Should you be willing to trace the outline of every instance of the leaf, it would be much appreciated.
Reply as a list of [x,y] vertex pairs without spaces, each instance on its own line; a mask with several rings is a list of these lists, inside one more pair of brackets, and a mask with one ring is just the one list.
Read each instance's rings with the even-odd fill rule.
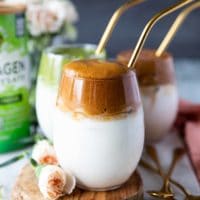
[[35,133],[34,139],[35,143],[40,142],[38,141],[43,140],[47,138],[43,135],[39,133],[37,133],[36,135]]
[[38,165],[35,169],[35,173],[37,178],[39,178],[40,175],[42,170],[45,166],[43,165]]
[[4,40],[2,33],[1,35],[0,33],[0,46],[3,44]]
[[35,168],[38,166],[37,161],[35,161],[32,157],[30,160],[31,165]]
[[35,103],[36,100],[36,96],[35,98],[36,94],[36,86],[33,86],[31,89],[29,99],[29,101],[32,107],[35,107],[36,101]]
[[76,39],[78,35],[78,34],[77,30],[75,26],[69,23],[66,23],[64,24],[63,35],[65,39],[73,41],[76,40]]

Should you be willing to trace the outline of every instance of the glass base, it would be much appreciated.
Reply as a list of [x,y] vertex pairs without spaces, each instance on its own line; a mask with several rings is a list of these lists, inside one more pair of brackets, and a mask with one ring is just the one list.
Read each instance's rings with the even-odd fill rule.
[[122,184],[115,186],[108,187],[104,188],[97,188],[87,187],[80,184],[77,184],[77,187],[84,190],[98,192],[108,191],[115,190],[121,187],[122,185]]

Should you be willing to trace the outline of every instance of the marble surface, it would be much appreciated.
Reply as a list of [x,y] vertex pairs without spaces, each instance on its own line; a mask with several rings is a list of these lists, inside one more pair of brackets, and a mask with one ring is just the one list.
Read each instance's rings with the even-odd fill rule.
[[[199,90],[200,84],[200,77],[199,79],[200,71],[200,61],[182,60],[178,60],[180,61],[176,61],[176,76],[177,74],[179,92],[181,97],[190,100],[194,102],[200,102],[200,94]],[[179,163],[176,168],[174,172],[173,177],[181,183],[194,194],[200,194],[200,187],[198,183],[194,173],[191,165],[187,156],[184,157]],[[0,183],[4,188],[4,193],[5,195],[3,199],[0,198],[0,200],[10,200],[10,192],[12,187],[19,172],[22,167],[28,160],[24,159],[6,168],[0,169]],[[170,162],[173,149],[178,146],[181,146],[182,144],[181,140],[178,137],[176,133],[171,133],[163,140],[156,145],[159,152],[163,167],[167,170]],[[160,177],[149,172],[141,168],[140,169],[144,183],[144,190],[146,191],[152,189],[160,189],[162,183]],[[16,152],[2,155],[0,155],[0,162],[4,161],[13,156],[19,154],[20,151]],[[179,191],[177,191],[177,199],[183,199],[183,197]],[[146,194],[144,199],[150,199]]]
[[[183,185],[190,192],[195,195],[200,195],[200,186],[194,173],[191,164],[187,155],[188,154],[185,154],[182,159],[178,162],[172,176],[172,178]],[[170,165],[173,153],[173,150],[177,147],[182,147],[183,143],[175,132],[173,132],[168,135],[162,141],[155,145],[160,159],[161,161],[162,166],[166,173],[168,172],[169,165]],[[143,181],[144,185],[144,191],[155,190],[160,190],[162,186],[162,179],[157,175],[144,169],[141,167],[139,167],[139,170],[142,176]],[[173,187],[174,190],[176,195],[176,199],[180,200],[184,200],[184,196],[177,188]],[[146,199],[150,200],[154,200],[146,193],[144,195]],[[150,162],[151,163],[150,159],[144,155],[143,154],[143,159]]]
[[[185,155],[180,161],[177,165],[175,169],[173,174],[173,178],[183,185],[185,187],[193,194],[200,194],[200,187],[198,182],[194,173],[188,157]],[[167,172],[170,163],[173,150],[175,147],[179,147],[183,145],[180,139],[176,133],[169,134],[169,135],[156,145],[157,150],[159,153],[160,159],[164,170]],[[15,181],[15,180],[21,169],[28,161],[24,159],[6,168],[0,169],[0,185],[3,185],[4,189],[4,196],[2,200],[9,200],[11,190]],[[162,179],[157,175],[146,170],[141,167],[138,168],[140,172],[143,180],[144,186],[144,191],[153,190],[160,190],[162,183]],[[18,152],[7,154],[0,157],[0,162],[1,162],[21,152],[19,150]],[[175,189],[176,193],[176,198],[179,200],[184,199],[184,198],[181,192]],[[144,198],[148,200],[154,200],[145,193]],[[149,160],[144,155],[142,159]]]

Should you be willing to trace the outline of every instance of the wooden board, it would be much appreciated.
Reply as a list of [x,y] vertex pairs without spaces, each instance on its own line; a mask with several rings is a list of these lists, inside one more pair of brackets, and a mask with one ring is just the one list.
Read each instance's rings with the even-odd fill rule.
[[[85,191],[77,188],[73,193],[73,194],[66,196],[60,199],[61,200],[136,200],[143,199],[143,188],[142,181],[138,172],[135,172],[132,176],[127,183],[126,183],[120,188],[112,191],[104,192],[97,192]],[[39,190],[34,172],[31,166],[29,164],[24,167],[23,168],[20,174],[17,179],[13,189],[12,191],[11,200],[45,200]]]

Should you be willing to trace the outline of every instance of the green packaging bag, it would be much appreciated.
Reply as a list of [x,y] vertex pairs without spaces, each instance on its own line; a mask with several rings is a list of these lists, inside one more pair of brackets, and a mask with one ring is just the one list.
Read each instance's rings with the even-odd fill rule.
[[0,8],[0,153],[1,153],[17,149],[23,147],[27,143],[26,141],[30,135],[30,107],[29,103],[30,77],[30,68],[28,56],[27,43],[27,37],[25,25],[25,17],[24,15],[25,7],[21,5],[8,5],[1,3]]

